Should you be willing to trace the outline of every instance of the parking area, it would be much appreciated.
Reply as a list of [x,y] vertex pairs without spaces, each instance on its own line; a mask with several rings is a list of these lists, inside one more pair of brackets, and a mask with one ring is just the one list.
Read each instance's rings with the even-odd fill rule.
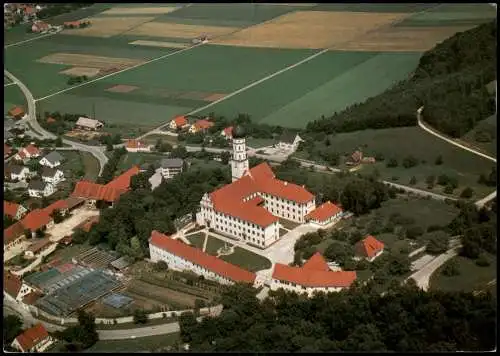
[[99,215],[99,210],[92,210],[84,207],[73,210],[71,217],[58,224],[56,224],[51,228],[46,230],[49,235],[50,233],[50,240],[56,242],[68,235],[72,234],[74,228],[75,228],[83,222],[90,217]]

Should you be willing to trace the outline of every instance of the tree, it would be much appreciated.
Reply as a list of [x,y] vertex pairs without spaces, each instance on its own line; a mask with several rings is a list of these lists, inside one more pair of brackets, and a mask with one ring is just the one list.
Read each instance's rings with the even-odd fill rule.
[[473,189],[469,187],[465,187],[467,188],[464,188],[460,195],[461,199],[462,198],[468,199],[472,197],[474,193]]
[[228,151],[223,151],[221,154],[221,160],[222,164],[226,165],[228,164],[231,157],[231,153]]
[[198,323],[196,320],[195,315],[191,312],[185,312],[180,315],[179,320],[179,324],[181,331],[180,335],[183,342],[190,342],[192,339],[192,334],[195,330],[198,325]]
[[418,159],[417,160],[414,156],[410,155],[410,156],[405,157],[402,164],[404,168],[410,168],[415,166],[419,164]]
[[415,185],[417,182],[417,180],[415,176],[412,176],[409,182],[410,185]]
[[453,194],[454,189],[452,185],[449,184],[445,186],[444,190],[443,190],[445,194]]
[[3,346],[5,347],[13,342],[13,341],[22,331],[23,322],[19,316],[14,314],[9,315],[4,315],[3,320]]
[[431,234],[428,239],[426,247],[426,252],[433,255],[438,255],[444,253],[448,249],[449,241],[449,236],[445,233],[441,231],[437,231],[437,232]]
[[460,275],[460,272],[456,258],[452,258],[448,263],[447,262],[442,271],[442,273],[443,275],[449,277],[456,276]]
[[396,158],[392,158],[387,162],[386,166],[390,168],[393,168],[398,166],[398,162]]
[[83,244],[88,239],[88,235],[85,231],[80,228],[76,228],[78,229],[75,229],[73,234],[72,237],[72,241],[77,244]]
[[106,151],[110,152],[113,151],[114,148],[112,142],[107,142],[106,145]]
[[165,261],[159,260],[161,261],[156,262],[154,266],[154,267],[156,271],[163,272],[168,270],[168,265]]
[[438,155],[435,160],[435,165],[442,165],[443,163],[443,159],[441,155]]
[[61,147],[63,146],[63,142],[61,136],[58,136],[55,140],[55,146],[57,147]]
[[432,188],[434,186],[436,178],[434,175],[430,175],[426,177],[426,183],[428,187],[428,188]]
[[398,254],[396,255],[390,255],[388,261],[388,271],[391,275],[395,276],[398,275],[402,275],[410,271],[410,263],[409,259],[407,255]]
[[59,209],[55,209],[52,213],[51,216],[56,224],[57,224],[63,221],[64,219],[64,218],[60,210]]
[[29,229],[24,229],[24,235],[27,239],[31,239],[33,235],[31,230]]
[[40,228],[36,230],[36,237],[39,238],[43,238],[45,236],[45,232],[41,229]]
[[77,351],[88,348],[95,344],[100,339],[96,329],[95,318],[93,315],[82,310],[78,310],[77,313],[78,321],[78,325],[70,326],[64,330],[55,332],[54,336],[59,339],[67,342],[66,347],[67,351]]
[[148,316],[144,310],[140,309],[135,309],[133,313],[133,320],[135,324],[146,324],[148,320]]

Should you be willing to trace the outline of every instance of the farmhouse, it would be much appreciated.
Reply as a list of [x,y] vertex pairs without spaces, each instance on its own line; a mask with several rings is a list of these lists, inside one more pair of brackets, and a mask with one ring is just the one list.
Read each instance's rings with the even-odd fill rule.
[[290,132],[284,132],[279,139],[278,147],[281,149],[286,150],[291,152],[295,152],[297,149],[299,144],[304,141],[298,134],[294,134]]
[[14,157],[15,160],[21,161],[25,162],[30,159],[39,157],[41,154],[41,152],[35,145],[31,144],[27,146],[19,150],[19,151]]
[[15,338],[11,345],[14,348],[22,352],[26,352],[35,353],[42,352],[46,350],[54,343],[54,339],[50,336],[45,328],[42,324],[43,323],[39,323],[34,326],[26,330]]
[[54,168],[60,166],[62,161],[63,161],[63,157],[61,154],[56,151],[53,151],[41,159],[39,163],[43,166],[49,167],[50,168]]
[[54,168],[44,167],[42,171],[41,177],[44,182],[49,183],[55,186],[59,183],[64,180],[64,175],[63,171],[57,168]]
[[77,121],[75,125],[76,129],[91,131],[95,131],[103,127],[104,125],[103,123],[97,120],[84,117],[80,117]]
[[189,132],[194,134],[195,133],[201,132],[205,132],[214,125],[214,123],[205,119],[201,119],[203,120],[198,120],[190,127]]
[[269,165],[264,163],[250,169],[247,158],[244,131],[240,126],[233,131],[233,157],[231,162],[233,182],[209,194],[205,193],[200,203],[200,210],[196,215],[197,223],[211,228],[220,233],[228,235],[263,248],[267,247],[279,239],[279,217],[301,223],[305,221],[307,215],[315,209],[315,197],[302,186],[277,179]]
[[54,244],[47,238],[43,239],[38,240],[29,246],[27,250],[25,251],[24,256],[27,258],[31,259],[35,258],[38,254],[48,249],[48,247],[52,246]]
[[221,131],[221,135],[227,139],[232,139],[232,136],[233,126],[230,126],[225,128]]
[[20,219],[26,214],[27,210],[26,208],[19,204],[18,204],[4,200],[3,207],[4,211],[3,213],[13,219],[18,220]]
[[18,106],[15,106],[8,111],[8,115],[14,119],[21,119],[24,117],[25,113],[24,109]]
[[51,27],[48,23],[41,21],[35,21],[32,26],[31,28],[32,32],[37,33],[44,32],[50,29]]
[[28,192],[30,197],[47,197],[51,195],[56,191],[55,187],[51,184],[44,181],[38,180],[31,180],[28,186]]
[[69,210],[69,206],[67,200],[59,200],[42,209],[42,211],[51,217],[55,210],[58,210],[61,214],[63,216],[67,214]]
[[163,159],[160,164],[161,173],[164,179],[170,179],[172,178],[176,175],[182,172],[184,163],[182,159],[178,158],[174,158],[170,159]]
[[19,301],[34,289],[24,283],[21,278],[9,272],[4,270],[4,280],[3,278],[4,286],[4,297],[5,297],[13,301]]
[[383,253],[384,249],[384,244],[371,235],[369,235],[364,239],[355,244],[355,249],[357,257],[364,258],[370,262],[374,260]]
[[310,297],[316,292],[337,292],[350,287],[357,277],[356,271],[331,271],[327,263],[321,254],[317,252],[301,267],[293,267],[278,263],[275,264],[270,287],[271,290],[283,289],[300,293],[305,293]]
[[24,217],[21,221],[23,228],[31,231],[33,236],[35,236],[36,231],[39,229],[43,230],[51,227],[55,224],[51,216],[45,211],[41,209],[35,209]]
[[324,227],[328,225],[337,223],[342,217],[343,212],[341,208],[334,204],[329,201],[327,201],[305,216],[307,222],[308,221],[321,226]]
[[12,147],[11,147],[8,145],[4,143],[4,159],[8,158],[12,153]]
[[17,222],[4,230],[4,252],[8,252],[13,248],[21,244],[23,240],[24,236],[24,227],[21,222]]
[[181,129],[187,126],[188,126],[188,120],[184,117],[186,116],[178,116],[174,118],[174,119],[170,121],[169,125],[170,129],[174,130]]
[[232,284],[235,282],[254,283],[256,276],[255,274],[210,255],[205,253],[201,250],[185,244],[182,242],[154,230],[151,234],[149,242],[150,256],[152,262],[165,261],[171,269],[182,271],[189,270],[208,279],[216,281],[222,284]]
[[132,139],[133,140],[128,140],[126,146],[125,146],[127,151],[130,152],[151,152],[152,145],[149,145],[141,141]]
[[10,179],[14,180],[23,181],[27,179],[30,175],[30,171],[28,167],[13,164],[8,167],[8,172],[10,172]]

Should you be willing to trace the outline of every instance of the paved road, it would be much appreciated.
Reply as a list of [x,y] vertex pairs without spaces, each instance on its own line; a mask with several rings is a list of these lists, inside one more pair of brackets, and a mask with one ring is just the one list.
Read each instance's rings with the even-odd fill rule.
[[23,321],[25,326],[30,326],[40,322],[45,326],[48,331],[64,330],[66,327],[62,326],[49,323],[39,320],[32,316],[30,312],[21,307],[19,304],[15,303],[4,297],[3,302],[4,300],[4,307],[9,309],[18,315],[22,316]]
[[442,195],[411,187],[410,187],[392,182],[386,181],[382,181],[384,184],[398,188],[408,192],[423,196],[429,196],[434,199],[441,200],[449,199],[452,200],[458,200],[455,198],[451,197]]
[[[21,81],[4,68],[4,75],[17,84],[25,96],[28,104],[28,112],[27,110],[28,117],[26,121],[40,138],[49,139],[55,139],[57,136],[43,129],[39,124],[36,117],[36,103],[31,92],[29,90]],[[100,147],[86,145],[65,139],[63,139],[63,143],[70,145],[74,149],[91,153],[99,162],[100,168],[99,175],[101,174],[104,166],[108,160],[107,156],[104,153],[104,147],[98,146]]]

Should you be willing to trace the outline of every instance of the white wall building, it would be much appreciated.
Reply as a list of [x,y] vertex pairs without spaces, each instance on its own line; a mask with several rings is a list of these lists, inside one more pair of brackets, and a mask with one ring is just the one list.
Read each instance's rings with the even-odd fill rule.
[[160,164],[161,173],[164,179],[170,179],[172,178],[183,171],[183,167],[184,163],[182,159],[178,158],[174,158],[170,159],[163,159]]
[[50,336],[45,328],[42,324],[43,323],[39,323],[26,330],[15,338],[11,345],[14,348],[22,352],[36,353],[45,351],[54,343],[54,339]]
[[215,281],[222,284],[232,284],[235,282],[243,282],[253,284],[256,276],[255,274],[210,255],[205,253],[201,250],[174,239],[157,231],[153,231],[149,241],[150,257],[152,262],[165,261],[170,269],[181,271],[189,270],[208,279]]
[[62,170],[55,168],[51,168],[45,167],[42,172],[42,179],[44,182],[52,184],[54,186],[64,180],[64,174]]
[[43,166],[51,168],[54,168],[60,166],[62,161],[63,161],[63,156],[57,152],[53,151],[47,155],[40,160],[39,163]]
[[28,167],[14,165],[10,167],[11,177],[12,180],[25,181],[29,176],[30,178],[30,171]]
[[296,151],[300,143],[304,141],[298,134],[287,133],[283,133],[279,140],[278,147],[279,148],[283,150],[289,151],[292,153]]
[[30,197],[36,197],[40,198],[43,197],[47,197],[51,195],[56,191],[55,187],[51,184],[43,181],[37,180],[31,180],[28,187],[28,192]]

